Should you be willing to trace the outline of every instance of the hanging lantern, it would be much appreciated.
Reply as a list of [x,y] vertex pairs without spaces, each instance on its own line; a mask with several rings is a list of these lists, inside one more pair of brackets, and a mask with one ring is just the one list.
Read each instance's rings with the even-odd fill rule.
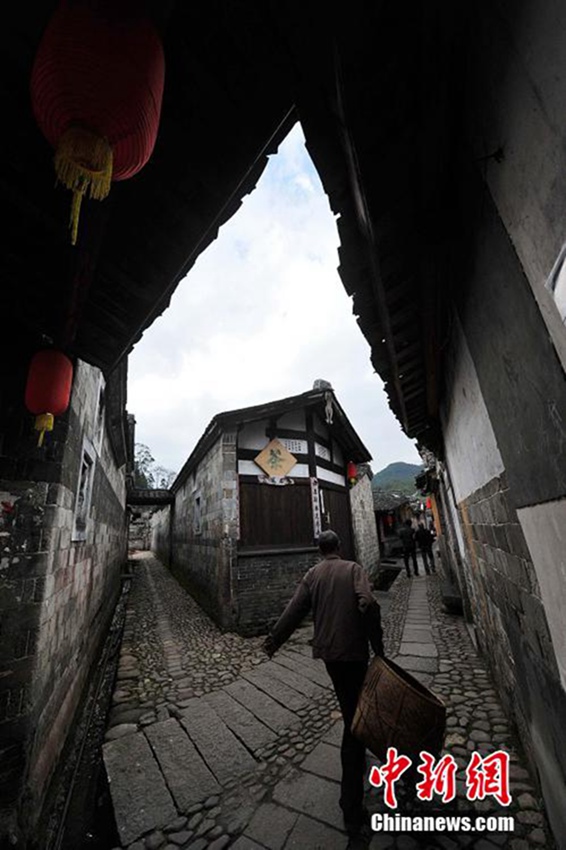
[[29,370],[25,393],[25,403],[28,410],[36,416],[35,429],[39,431],[38,446],[42,446],[45,432],[53,430],[54,417],[63,413],[67,410],[70,399],[73,375],[73,364],[62,352],[50,349],[39,351],[33,356]]
[[356,464],[350,461],[347,466],[347,477],[349,481],[352,485],[356,483],[357,479],[357,469]]
[[432,501],[430,497],[428,497],[426,501],[426,509],[432,509]]
[[85,196],[101,201],[109,194],[111,181],[124,180],[138,173],[148,160],[154,148],[158,130],[164,82],[164,57],[160,39],[152,24],[144,18],[130,16],[132,5],[125,0],[109,3],[102,0],[63,0],[51,18],[37,51],[31,77],[31,97],[34,114],[41,131],[55,150],[55,168],[58,180],[73,193],[70,228],[72,244],[76,243],[81,200]]

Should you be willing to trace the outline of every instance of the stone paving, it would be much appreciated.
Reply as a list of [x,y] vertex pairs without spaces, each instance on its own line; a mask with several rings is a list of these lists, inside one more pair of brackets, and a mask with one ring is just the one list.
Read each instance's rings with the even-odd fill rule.
[[[345,850],[348,843],[338,808],[341,723],[336,701],[323,664],[310,658],[310,626],[303,627],[270,662],[260,649],[263,638],[245,639],[233,634],[222,634],[158,561],[147,553],[138,553],[126,628],[104,755],[121,843],[130,850],[283,850]],[[408,579],[401,573],[388,594],[376,594],[382,606],[387,654],[429,686],[448,704],[447,750],[458,763],[457,801],[446,808],[446,813],[497,813],[497,807],[488,800],[471,803],[465,799],[464,769],[473,750],[486,754],[501,746],[511,754],[512,806],[500,812],[516,816],[514,834],[426,836],[375,833],[370,848],[445,848],[472,847],[482,850],[504,847],[519,850],[553,846],[541,806],[485,668],[474,649],[462,618],[444,614],[441,604],[437,576]],[[386,812],[381,790],[368,788],[367,805],[371,812]],[[416,803],[413,814],[430,814],[431,803]]]

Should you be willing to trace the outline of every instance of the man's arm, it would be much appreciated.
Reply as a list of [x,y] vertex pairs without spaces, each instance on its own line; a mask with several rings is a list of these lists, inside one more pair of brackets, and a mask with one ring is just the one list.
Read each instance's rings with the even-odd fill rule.
[[358,608],[362,614],[366,633],[375,655],[384,656],[383,638],[381,623],[381,612],[380,607],[373,595],[366,571],[358,564],[356,564],[354,574],[354,587],[358,602]]
[[311,599],[309,587],[304,577],[299,584],[292,598],[277,622],[264,642],[263,648],[270,657],[282,646],[300,624],[311,608]]

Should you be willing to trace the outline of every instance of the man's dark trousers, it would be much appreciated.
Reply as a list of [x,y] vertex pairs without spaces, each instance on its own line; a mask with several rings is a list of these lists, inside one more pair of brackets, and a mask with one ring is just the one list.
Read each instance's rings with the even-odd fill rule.
[[421,548],[420,552],[422,557],[424,569],[426,574],[431,574],[431,570],[434,571],[434,563],[432,549],[430,548]]
[[366,765],[365,760],[365,745],[359,742],[350,731],[360,693],[367,669],[367,661],[335,661],[326,663],[326,668],[333,683],[344,721],[344,731],[341,748],[342,775],[340,805],[343,811],[346,825],[355,828],[361,826],[363,819],[364,782]]
[[414,573],[416,575],[418,575],[418,567],[416,553],[416,548],[410,549],[403,549],[403,557],[406,570],[408,578],[410,576],[409,557],[411,557],[413,565]]

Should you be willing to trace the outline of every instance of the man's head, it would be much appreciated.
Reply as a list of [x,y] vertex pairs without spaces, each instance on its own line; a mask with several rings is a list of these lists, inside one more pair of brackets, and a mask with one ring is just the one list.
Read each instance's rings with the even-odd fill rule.
[[326,555],[335,554],[339,552],[341,540],[333,530],[326,530],[319,535],[318,544],[321,554]]
[[412,521],[410,519],[406,519],[404,522],[405,526],[410,527],[412,526]]

